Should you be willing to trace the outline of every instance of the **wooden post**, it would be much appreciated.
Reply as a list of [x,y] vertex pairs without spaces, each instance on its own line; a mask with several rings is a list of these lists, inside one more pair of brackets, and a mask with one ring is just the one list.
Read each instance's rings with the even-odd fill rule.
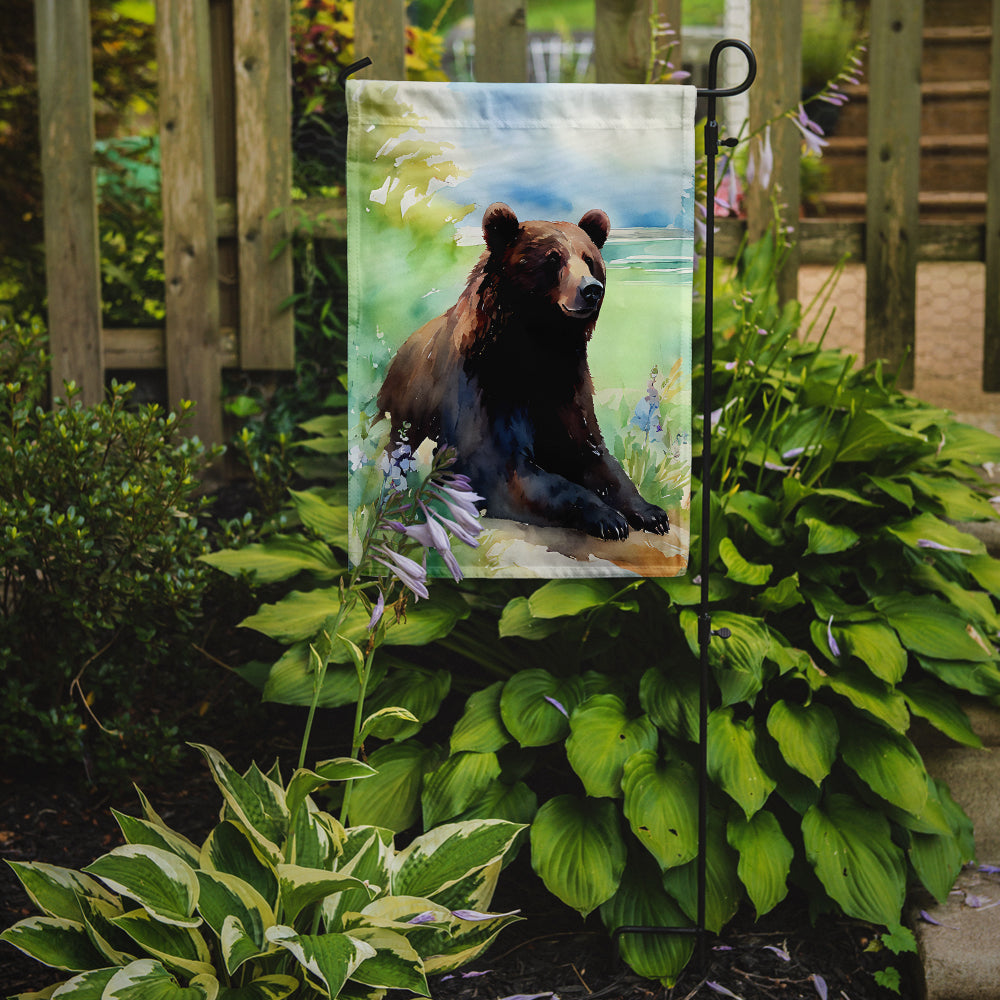
[[53,395],[63,396],[63,381],[75,381],[80,388],[80,400],[88,406],[100,402],[105,391],[101,331],[100,276],[93,124],[91,38],[88,0],[35,0],[41,151],[44,191],[44,221],[50,351],[52,356],[51,386]]
[[475,0],[474,8],[475,30],[475,52],[474,75],[477,82],[524,82],[527,78],[527,38],[524,0]]
[[989,392],[1000,392],[1000,0],[994,0],[992,10],[991,72],[990,93],[986,233],[985,259],[986,263],[986,287],[983,368],[983,390]]
[[[798,106],[801,99],[801,62],[802,6],[799,0],[759,0],[751,5],[751,39],[759,69],[755,84],[749,91],[750,132],[754,133],[771,120],[777,118],[770,127],[774,166],[767,187],[761,187],[759,176],[746,194],[748,232],[751,240],[761,239],[775,219],[774,205],[778,204],[778,226],[792,229],[793,244],[777,277],[778,294],[781,301],[795,299],[798,293],[799,244],[800,166],[802,136],[795,124],[781,115]],[[726,132],[734,135],[741,123],[729,122]]]
[[359,72],[358,76],[366,75],[375,79],[402,80],[406,79],[405,60],[405,0],[363,0],[355,4],[355,54],[358,59],[367,56],[372,59],[373,65]]
[[243,0],[234,5],[234,63],[236,87],[237,213],[240,291],[239,336],[240,362],[244,369],[293,369],[295,360],[293,312],[283,304],[294,291],[289,216],[292,164],[291,146],[290,9],[287,0]]
[[[658,21],[667,19],[680,38],[680,0],[595,0],[595,48],[594,57],[597,81],[601,83],[646,83],[649,75],[651,53],[654,46],[653,32]],[[679,69],[677,46],[673,61]]]
[[867,274],[865,360],[885,359],[893,369],[900,368],[900,388],[912,388],[915,368],[916,270],[918,244],[921,77],[923,3],[910,0],[871,0],[870,19],[868,152],[867,157],[866,268]]
[[198,404],[190,430],[207,443],[219,443],[223,438],[220,383],[218,267],[208,0],[160,0],[157,6],[156,32],[159,81],[162,195],[164,222],[164,265],[166,280],[166,348],[168,397],[171,404],[185,398]]

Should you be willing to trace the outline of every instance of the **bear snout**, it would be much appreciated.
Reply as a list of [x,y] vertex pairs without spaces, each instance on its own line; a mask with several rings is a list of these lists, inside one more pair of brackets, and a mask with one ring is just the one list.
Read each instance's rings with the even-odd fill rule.
[[578,291],[581,298],[587,308],[594,309],[601,303],[604,293],[604,285],[599,281],[592,277],[585,277],[581,280]]

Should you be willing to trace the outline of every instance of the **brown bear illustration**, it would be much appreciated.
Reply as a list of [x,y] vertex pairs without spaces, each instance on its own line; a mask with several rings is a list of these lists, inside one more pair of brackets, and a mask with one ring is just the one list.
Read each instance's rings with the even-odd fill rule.
[[390,414],[395,443],[404,435],[414,451],[425,437],[457,450],[456,470],[465,474],[484,499],[488,516],[542,525],[569,527],[606,539],[625,539],[630,527],[662,534],[668,531],[668,517],[662,509],[644,500],[604,443],[595,415],[587,349],[605,293],[605,267],[601,252],[611,225],[604,211],[589,210],[576,225],[566,222],[520,221],[508,205],[494,202],[483,214],[486,249],[454,306],[410,335],[393,359],[377,399],[379,410]]

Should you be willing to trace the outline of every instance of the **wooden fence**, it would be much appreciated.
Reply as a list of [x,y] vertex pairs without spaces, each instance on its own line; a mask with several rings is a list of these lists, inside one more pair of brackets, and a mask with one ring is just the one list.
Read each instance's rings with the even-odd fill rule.
[[[289,249],[291,188],[289,0],[157,0],[157,17],[166,286],[165,329],[109,330],[101,327],[87,0],[36,0],[53,386],[73,378],[87,401],[100,399],[108,369],[166,369],[169,401],[189,398],[198,402],[196,433],[206,441],[222,441],[221,369],[277,371],[293,366],[292,313],[282,305],[293,289]],[[986,223],[919,222],[918,185],[922,0],[871,0],[867,212],[865,222],[785,218],[799,238],[781,279],[784,296],[795,295],[798,264],[836,261],[846,252],[867,265],[866,355],[897,363],[911,350],[903,381],[912,385],[917,261],[985,261],[987,268],[983,384],[988,391],[1000,391],[1000,164],[1000,0],[993,0],[987,208]],[[802,0],[752,0],[750,33],[760,69],[750,95],[751,128],[799,102]],[[595,0],[594,63],[598,82],[642,82],[646,77],[650,15],[681,24],[681,0]],[[475,74],[480,81],[518,81],[527,78],[525,5],[531,0],[475,0]],[[726,219],[715,245],[722,256],[733,251],[745,228],[758,235],[772,218],[771,199],[798,206],[800,136],[787,120],[774,128],[775,169],[767,190],[750,189],[746,223]],[[395,80],[404,77],[406,0],[356,0],[356,52],[374,60],[366,75]],[[341,238],[345,230],[343,202],[310,202],[300,207],[318,237]]]

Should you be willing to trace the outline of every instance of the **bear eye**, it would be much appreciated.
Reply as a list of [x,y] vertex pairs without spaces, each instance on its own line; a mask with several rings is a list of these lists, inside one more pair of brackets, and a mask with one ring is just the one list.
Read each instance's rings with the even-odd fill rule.
[[594,262],[590,255],[584,255],[583,260],[585,264],[592,274],[594,273]]
[[557,250],[552,250],[545,256],[545,266],[550,269],[557,271],[562,267],[562,259],[560,254]]

